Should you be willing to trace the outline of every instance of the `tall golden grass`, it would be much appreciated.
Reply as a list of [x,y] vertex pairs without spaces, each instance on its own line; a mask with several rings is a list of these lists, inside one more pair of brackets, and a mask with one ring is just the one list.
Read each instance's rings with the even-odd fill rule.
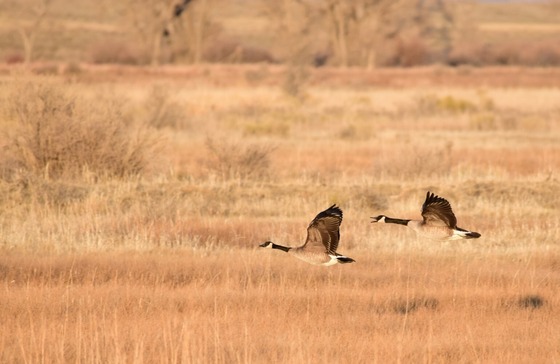
[[12,254],[1,257],[3,292],[0,298],[3,329],[0,333],[1,362],[163,362],[167,363],[234,362],[338,362],[358,363],[381,362],[486,362],[501,363],[524,362],[555,362],[560,354],[558,346],[559,334],[558,256],[552,257],[542,253],[522,253],[500,256],[468,252],[414,253],[399,251],[378,254],[368,249],[353,249],[352,254],[359,260],[356,264],[328,269],[306,265],[283,255],[271,256],[268,251],[240,250],[162,251],[140,254],[111,253],[44,257]]
[[[329,80],[307,84],[297,98],[282,91],[281,82],[227,86],[227,81],[172,79],[148,71],[139,77],[107,73],[95,82],[95,73],[77,74],[69,84],[63,77],[3,75],[1,92],[0,147],[2,151],[0,187],[0,308],[0,362],[493,362],[554,362],[560,360],[559,301],[560,266],[558,205],[560,153],[558,89],[535,85],[534,78],[512,69],[503,71],[530,81],[521,87],[467,87],[461,82],[438,87],[439,72],[409,70],[408,85],[369,87],[347,87]],[[49,164],[36,164],[22,141],[29,136],[16,127],[22,122],[14,108],[14,93],[22,104],[38,102],[26,115],[33,121],[60,123],[56,115],[81,128],[79,141],[108,137],[88,124],[109,113],[125,146],[141,133],[160,144],[137,144],[143,168],[115,174],[103,162],[108,154],[119,164],[123,155],[101,143],[91,144],[92,155],[72,154],[59,174],[47,173]],[[334,202],[344,210],[340,250],[357,260],[356,264],[327,268],[310,266],[281,252],[258,250],[258,243],[270,239],[286,245],[302,244],[310,218]],[[461,227],[481,232],[482,238],[458,243],[441,243],[419,239],[402,226],[369,224],[369,216],[380,214],[406,218],[416,218],[427,189],[450,200]],[[70,99],[75,112],[41,117],[36,87],[58,102]],[[53,140],[73,140],[73,128],[46,128],[42,146]],[[240,67],[231,77],[237,80],[247,71]],[[484,83],[485,75],[474,71],[472,75]],[[228,74],[214,67],[210,73]],[[21,84],[35,85],[24,91]]]

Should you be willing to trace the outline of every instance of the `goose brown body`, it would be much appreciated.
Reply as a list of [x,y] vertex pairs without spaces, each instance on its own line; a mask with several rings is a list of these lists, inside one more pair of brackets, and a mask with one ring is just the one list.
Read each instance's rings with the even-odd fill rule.
[[276,249],[282,250],[295,257],[311,264],[328,266],[340,263],[350,263],[355,261],[353,259],[340,254],[336,251],[338,247],[340,239],[340,233],[339,229],[341,224],[343,215],[341,209],[335,205],[321,212],[312,220],[307,229],[307,237],[305,243],[298,247],[286,247],[268,241],[260,245],[260,247]]
[[415,231],[421,236],[433,239],[442,240],[450,240],[480,238],[481,234],[463,229],[457,226],[457,220],[455,215],[452,210],[451,206],[447,200],[432,193],[428,192],[422,208],[421,214],[423,218],[422,220],[398,219],[388,217],[384,215],[380,215],[376,217],[372,217],[372,222],[379,222],[392,223],[404,225],[409,227]]

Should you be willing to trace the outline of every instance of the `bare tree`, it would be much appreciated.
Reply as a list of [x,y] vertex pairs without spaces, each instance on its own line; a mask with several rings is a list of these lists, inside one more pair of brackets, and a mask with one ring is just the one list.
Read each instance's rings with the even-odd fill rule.
[[327,31],[330,47],[333,53],[336,64],[343,67],[352,65],[371,66],[375,61],[375,51],[376,45],[379,41],[379,35],[386,26],[381,20],[388,9],[393,7],[402,0],[328,0],[319,3],[319,12],[324,20],[324,27]]
[[42,27],[48,15],[48,12],[52,3],[52,0],[21,0],[19,1],[14,1],[14,6],[17,10],[17,31],[21,38],[24,50],[24,60],[25,64],[29,64],[32,61],[34,48],[37,35],[43,30]]
[[285,60],[286,68],[283,89],[288,95],[298,98],[304,96],[304,88],[309,76],[308,68],[318,53],[322,53],[319,45],[317,45],[321,27],[319,23],[320,19],[317,15],[317,6],[313,1],[297,0],[282,0],[277,2],[263,1],[263,11],[269,20],[274,32],[277,36],[275,41],[276,49],[282,53],[275,55]]
[[447,63],[452,46],[452,35],[454,24],[454,18],[446,3],[442,0],[417,0],[415,8],[415,13],[413,19],[414,24],[418,29],[419,36],[427,42],[427,45],[430,50],[430,61],[437,61]]
[[142,42],[149,53],[150,63],[157,66],[161,60],[161,53],[163,32],[167,29],[172,19],[174,6],[177,0],[127,0],[125,11],[125,15],[129,19],[129,23]]
[[215,0],[182,0],[189,4],[178,14],[177,10],[182,8],[175,8],[175,15],[169,25],[169,32],[167,39],[171,46],[173,58],[181,58],[190,63],[200,63],[203,59],[204,52],[209,38],[219,31],[215,25],[211,20],[211,12],[212,6],[215,6]]
[[137,34],[148,51],[151,65],[157,65],[161,63],[164,50],[167,46],[171,59],[178,53],[189,55],[185,58],[190,62],[201,62],[209,21],[210,6],[208,4],[209,0],[127,0],[127,5],[124,11],[133,32]]
[[323,10],[327,17],[329,25],[329,33],[333,50],[339,65],[345,67],[349,65],[349,45],[352,38],[357,39],[361,20],[365,19],[365,9],[366,1],[362,0],[349,1],[339,0],[329,0]]
[[268,12],[275,21],[277,32],[284,41],[284,49],[317,48],[316,43],[323,42],[330,63],[343,67],[354,65],[372,67],[377,64],[395,64],[408,65],[436,61],[446,62],[453,44],[453,33],[456,26],[456,18],[451,11],[447,2],[443,0],[285,0],[268,4]]
[[332,41],[340,66],[346,66],[352,64],[371,66],[375,63],[386,63],[390,58],[394,64],[407,65],[436,61],[446,62],[452,47],[455,18],[443,0],[330,0],[326,11],[330,20],[330,30]]
[[317,6],[313,1],[299,0],[282,0],[278,1],[263,1],[263,11],[265,15],[269,20],[273,31],[277,36],[275,40],[276,50],[282,53],[279,57],[286,59],[288,63],[293,62],[297,60],[302,61],[312,53],[317,34],[315,30],[321,27],[318,23],[317,10]]
[[[328,57],[330,63],[345,67],[351,65],[363,65],[373,58],[373,47],[376,37],[371,35],[376,33],[371,30],[376,21],[377,13],[384,7],[396,1],[390,0],[326,0],[322,1],[304,0],[284,0],[280,2],[268,3],[268,12],[277,25],[276,31],[288,46],[283,48],[293,50],[311,48],[316,56],[316,65],[324,63],[323,57]],[[320,41],[324,45],[317,45]]]
[[551,12],[551,14],[560,14],[560,0],[548,0],[546,3]]

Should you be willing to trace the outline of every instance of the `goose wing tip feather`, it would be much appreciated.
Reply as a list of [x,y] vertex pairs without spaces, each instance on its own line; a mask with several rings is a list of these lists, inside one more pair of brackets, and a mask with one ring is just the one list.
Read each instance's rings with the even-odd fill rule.
[[423,205],[422,206],[422,211],[421,213],[425,223],[431,222],[435,224],[443,222],[443,223],[452,228],[455,228],[457,224],[457,220],[452,210],[450,203],[446,199],[439,196],[429,191],[428,191]]
[[308,232],[306,241],[304,245],[307,245],[309,250],[313,246],[316,248],[320,248],[329,253],[335,253],[340,239],[340,235],[339,228],[343,218],[342,210],[334,203],[332,206],[318,214],[311,222],[308,227],[307,232]]

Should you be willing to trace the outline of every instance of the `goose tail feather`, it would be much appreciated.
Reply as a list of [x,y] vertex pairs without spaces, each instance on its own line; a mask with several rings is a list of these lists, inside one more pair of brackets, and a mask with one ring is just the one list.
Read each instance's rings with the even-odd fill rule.
[[458,237],[459,238],[470,239],[477,238],[481,237],[481,234],[477,232],[474,232],[463,229],[457,227],[454,231],[454,235]]
[[474,238],[478,238],[482,235],[480,233],[476,232],[469,232],[466,234],[465,235],[467,239]]
[[355,262],[355,260],[349,257],[343,256],[338,256],[335,258],[339,261],[338,262],[343,264]]

